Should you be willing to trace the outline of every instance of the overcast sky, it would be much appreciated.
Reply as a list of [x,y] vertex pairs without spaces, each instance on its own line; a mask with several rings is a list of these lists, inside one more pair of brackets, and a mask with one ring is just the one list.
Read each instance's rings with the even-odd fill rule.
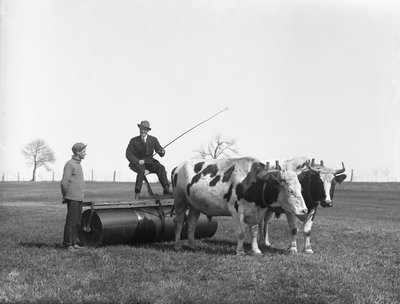
[[[178,164],[195,156],[195,151],[219,134],[224,138],[236,139],[239,156],[252,156],[262,160],[292,157],[302,155],[324,160],[327,165],[338,169],[344,161],[349,174],[353,168],[355,181],[400,180],[400,1],[392,0],[307,0],[270,1],[234,0],[138,0],[1,0],[0,174],[4,172],[6,180],[29,180],[32,174],[21,152],[24,145],[37,138],[44,139],[54,151],[57,159],[52,166],[56,179],[60,179],[65,162],[71,157],[71,147],[77,140],[88,144],[87,157],[82,164],[86,178],[90,178],[92,169],[96,180],[112,180],[114,170],[119,181],[134,181],[135,175],[128,167],[125,150],[130,138],[139,134],[137,125],[142,120],[149,120],[152,128],[150,134],[156,136],[163,146],[185,131],[224,108],[230,108],[184,136],[169,146],[163,158],[158,157],[169,173]],[[50,180],[53,173],[40,168],[37,180]]]

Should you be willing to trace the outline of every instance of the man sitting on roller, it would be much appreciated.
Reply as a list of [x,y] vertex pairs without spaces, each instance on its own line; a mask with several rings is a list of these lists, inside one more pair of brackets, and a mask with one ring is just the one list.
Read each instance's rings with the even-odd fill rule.
[[163,195],[171,195],[172,193],[169,187],[169,183],[167,177],[165,167],[160,162],[153,158],[154,151],[162,157],[165,155],[165,149],[162,148],[157,138],[147,134],[151,130],[149,121],[144,120],[140,124],[136,125],[139,127],[140,135],[132,138],[130,141],[126,150],[126,157],[128,160],[130,169],[137,173],[135,188],[135,200],[139,196],[145,175],[145,170],[147,170],[151,173],[156,173],[163,188]]

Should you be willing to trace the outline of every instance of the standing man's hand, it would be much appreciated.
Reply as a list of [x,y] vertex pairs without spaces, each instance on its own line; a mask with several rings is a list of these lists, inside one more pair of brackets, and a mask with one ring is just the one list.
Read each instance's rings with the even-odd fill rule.
[[139,165],[144,165],[145,164],[145,160],[140,160],[138,161]]

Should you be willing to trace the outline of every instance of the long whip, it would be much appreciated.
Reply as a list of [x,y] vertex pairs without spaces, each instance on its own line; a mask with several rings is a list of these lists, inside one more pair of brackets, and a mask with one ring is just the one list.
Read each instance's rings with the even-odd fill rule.
[[[208,118],[194,126],[183,133],[181,134],[166,145],[162,148],[164,149],[171,144],[181,137],[197,127],[211,119],[221,113],[229,109],[227,107],[220,111]],[[158,153],[154,153],[153,156],[156,154]]]

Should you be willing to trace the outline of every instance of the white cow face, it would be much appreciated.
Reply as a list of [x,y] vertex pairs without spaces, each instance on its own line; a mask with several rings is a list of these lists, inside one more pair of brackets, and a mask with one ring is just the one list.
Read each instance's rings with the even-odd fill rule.
[[324,202],[325,200],[326,204],[331,205],[332,201],[331,194],[331,189],[333,189],[334,185],[335,183],[336,185],[335,176],[333,170],[321,170],[319,174],[319,177],[323,185],[323,186],[325,197]]
[[263,174],[262,178],[266,180],[271,178],[279,182],[279,191],[278,202],[281,206],[285,210],[296,215],[300,220],[305,221],[308,216],[308,211],[303,197],[301,191],[301,185],[298,179],[296,172],[289,170],[273,170]]
[[341,183],[347,176],[344,174],[337,175],[337,170],[321,166],[318,168],[313,168],[310,170],[311,178],[309,187],[310,191],[311,198],[315,201],[320,201],[323,207],[332,207],[332,202],[334,190],[337,183]]
[[282,167],[288,169],[295,170],[303,187],[303,192],[307,201],[306,203],[309,209],[314,208],[320,202],[323,207],[331,207],[335,185],[342,182],[346,177],[346,175],[341,173],[345,172],[345,167],[343,162],[342,164],[342,168],[335,170],[323,165],[323,161],[319,164],[314,164],[314,159],[311,160],[306,157],[296,157],[296,158],[284,161]]
[[301,185],[299,181],[296,173],[293,171],[282,170],[284,171],[280,171],[281,174],[279,182],[281,189],[278,199],[278,201],[281,205],[283,209],[295,214],[300,220],[305,221],[308,216],[308,211],[303,197],[301,191]]

